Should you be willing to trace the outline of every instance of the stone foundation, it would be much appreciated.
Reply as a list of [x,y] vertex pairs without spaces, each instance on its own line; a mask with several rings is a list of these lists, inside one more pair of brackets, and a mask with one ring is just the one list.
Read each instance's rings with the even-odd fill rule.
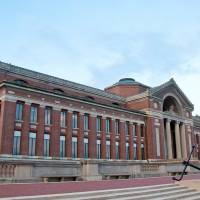
[[[65,159],[61,160],[36,158],[32,159],[23,158],[1,157],[0,160],[0,182],[48,182],[73,181],[88,180],[119,179],[126,179],[144,177],[152,177],[172,175],[178,174],[182,172],[183,168],[182,161],[146,160],[141,161],[133,160],[135,161],[117,160],[100,160],[90,159],[86,160],[78,159],[77,160]],[[187,173],[197,173],[199,172],[188,167]],[[193,161],[196,165],[200,165],[200,161]]]

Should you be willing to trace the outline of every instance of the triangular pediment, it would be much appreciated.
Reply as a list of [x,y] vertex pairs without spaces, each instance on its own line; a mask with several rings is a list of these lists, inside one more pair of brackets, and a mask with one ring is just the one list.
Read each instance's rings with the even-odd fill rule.
[[167,94],[171,94],[176,96],[181,102],[184,107],[187,107],[193,110],[194,108],[193,104],[191,102],[183,92],[177,84],[173,78],[161,85],[150,89],[150,94],[152,97],[156,97],[162,99],[164,99]]

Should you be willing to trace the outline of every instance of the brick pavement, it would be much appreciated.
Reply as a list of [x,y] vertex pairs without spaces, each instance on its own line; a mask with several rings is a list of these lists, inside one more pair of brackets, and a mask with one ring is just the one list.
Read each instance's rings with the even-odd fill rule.
[[[52,183],[20,183],[4,184],[0,184],[0,198],[5,197],[29,196],[36,195],[54,194],[63,193],[77,192],[90,191],[108,189],[126,188],[131,187],[136,187],[154,185],[165,184],[174,183],[174,182],[171,177],[158,177],[156,178],[142,178],[123,180],[113,180],[91,181],[70,182]],[[200,174],[196,174],[198,175],[194,175],[184,176],[184,180],[200,179]]]

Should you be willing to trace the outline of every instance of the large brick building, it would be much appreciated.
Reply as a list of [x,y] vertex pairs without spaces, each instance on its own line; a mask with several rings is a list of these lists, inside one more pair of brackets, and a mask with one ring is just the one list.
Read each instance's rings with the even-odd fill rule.
[[29,70],[0,62],[0,96],[1,100],[0,119],[0,181],[9,181],[76,180],[91,180],[109,178],[127,178],[164,175],[176,173],[182,170],[181,161],[187,157],[191,149],[191,144],[196,144],[197,147],[193,155],[193,160],[197,163],[200,156],[198,149],[200,140],[200,118],[192,116],[193,105],[179,87],[173,79],[157,87],[149,87],[130,78],[125,78],[104,90],[101,90]]

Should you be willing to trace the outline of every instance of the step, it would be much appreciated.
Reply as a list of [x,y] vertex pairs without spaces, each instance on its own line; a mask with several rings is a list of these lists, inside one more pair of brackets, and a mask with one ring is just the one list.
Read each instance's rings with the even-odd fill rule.
[[[155,200],[155,199],[159,200],[163,199],[171,197],[174,197],[172,196],[177,195],[186,194],[191,193],[196,191],[192,189],[180,189],[182,190],[174,191],[166,192],[162,192],[151,194],[143,194],[136,196],[130,195],[132,196],[126,197],[121,197],[117,196],[113,199],[118,200],[133,200],[131,199],[136,200]],[[168,197],[166,198],[166,195]]]
[[[78,197],[74,196],[70,198],[67,197],[68,200],[74,200],[72,199],[81,200],[92,200],[99,199],[103,200],[112,199],[128,197],[134,197],[134,199],[148,199],[150,195],[151,197],[153,192],[153,196],[159,196],[163,197],[166,194],[171,195],[169,194],[179,193],[177,192],[182,193],[191,191],[192,190],[185,188],[187,187],[182,187],[178,186],[180,187],[168,188],[166,188],[150,190],[144,190],[141,195],[141,191],[137,191],[131,192],[133,191],[127,192],[122,192],[120,193],[118,192],[110,194],[95,195],[84,197]],[[176,191],[178,190],[178,192]]]
[[157,199],[158,200],[176,200],[178,199],[185,200],[183,199],[188,200],[192,199],[199,200],[200,200],[200,192],[195,190],[187,193],[179,194],[174,194],[174,196],[161,198]]

